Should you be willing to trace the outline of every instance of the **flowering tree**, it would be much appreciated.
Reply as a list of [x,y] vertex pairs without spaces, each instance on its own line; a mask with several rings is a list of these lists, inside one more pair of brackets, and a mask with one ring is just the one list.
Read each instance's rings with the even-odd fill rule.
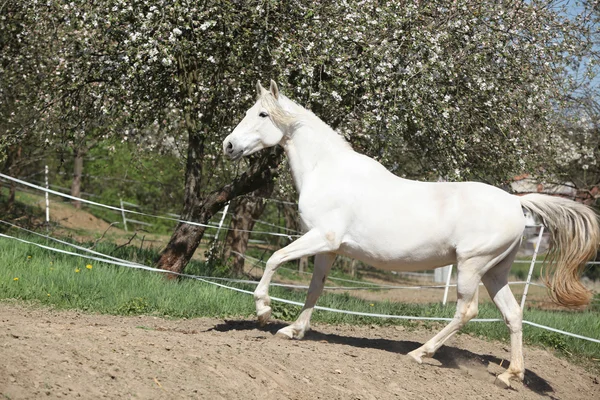
[[110,124],[97,106],[97,95],[94,89],[95,83],[87,73],[85,64],[73,62],[81,53],[81,45],[77,33],[72,31],[70,20],[65,16],[63,5],[57,2],[47,2],[42,5],[35,1],[6,0],[0,9],[0,49],[0,91],[2,95],[0,103],[0,127],[3,133],[0,142],[0,162],[5,161],[4,170],[17,173],[13,166],[18,160],[23,146],[28,152],[49,150],[60,154],[62,158],[66,152],[73,152],[75,159],[75,168],[71,194],[79,197],[84,154],[103,136],[110,132]]
[[[32,154],[24,157],[34,145],[40,142],[41,136],[35,132],[36,121],[40,114],[35,107],[39,87],[43,83],[44,65],[40,65],[39,60],[47,56],[49,47],[45,36],[32,41],[32,33],[37,33],[34,28],[35,20],[18,1],[4,1],[0,6],[0,162],[0,172],[11,174],[18,174],[22,167],[25,158],[31,158]],[[11,184],[8,205],[9,209],[14,200],[15,186]]]
[[575,9],[578,13],[573,18],[588,30],[588,47],[580,65],[573,63],[567,77],[573,90],[569,91],[554,116],[555,129],[547,138],[547,155],[553,161],[542,164],[543,169],[539,173],[544,181],[554,182],[563,185],[573,185],[577,192],[578,200],[594,205],[600,196],[600,166],[598,162],[600,155],[600,106],[598,102],[600,84],[597,67],[600,56],[600,9],[597,1],[571,2],[571,14]]
[[600,105],[595,97],[589,96],[573,99],[571,109],[565,111],[560,121],[562,128],[551,135],[553,166],[544,172],[546,181],[555,182],[562,185],[572,185],[577,192],[578,200],[590,204],[595,204],[600,195],[600,165],[598,161],[600,154]]
[[[184,218],[204,223],[230,199],[260,187],[271,179],[282,157],[279,149],[256,156],[243,174],[237,174],[241,166],[221,163],[220,142],[254,100],[253,86],[258,79],[276,78],[287,95],[309,108],[344,135],[356,149],[372,156],[400,175],[423,178],[476,179],[500,184],[522,169],[540,165],[566,95],[578,84],[568,74],[590,50],[586,21],[568,17],[558,0],[498,2],[492,0],[422,1],[417,0],[316,2],[155,0],[31,1],[21,10],[33,25],[23,24],[25,36],[38,46],[43,81],[35,90],[35,110],[40,114],[31,130],[51,142],[73,140],[73,135],[111,137],[138,143],[142,149],[153,150],[172,142],[187,141]],[[181,271],[195,250],[204,232],[202,227],[180,224],[158,262],[161,267]],[[75,128],[49,131],[49,127],[63,126],[68,119]],[[10,55],[3,64],[17,77]]]

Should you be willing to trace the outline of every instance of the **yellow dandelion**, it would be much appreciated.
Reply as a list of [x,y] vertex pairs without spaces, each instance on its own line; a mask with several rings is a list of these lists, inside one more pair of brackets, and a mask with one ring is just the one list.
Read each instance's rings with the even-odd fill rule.
[[27,258],[29,260],[33,257],[30,255],[28,255]]
[[13,281],[18,281],[19,279],[20,278],[17,277],[13,278]]
[[375,305],[372,303],[369,305],[372,307]]
[[93,265],[90,264],[86,265],[86,268],[89,270],[93,269],[92,268],[92,266]]
[[76,273],[79,273],[80,271],[79,267],[78,269],[77,267],[75,270]]
[[49,298],[51,296],[49,292],[47,295]]

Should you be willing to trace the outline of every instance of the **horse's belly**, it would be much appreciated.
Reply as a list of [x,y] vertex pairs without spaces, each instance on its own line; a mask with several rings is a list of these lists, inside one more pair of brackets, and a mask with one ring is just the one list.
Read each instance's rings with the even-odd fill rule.
[[427,270],[444,266],[456,262],[456,253],[454,249],[447,245],[441,243],[437,244],[430,243],[424,244],[416,248],[385,248],[377,246],[362,246],[358,243],[350,241],[346,241],[340,247],[338,253],[344,255],[354,258],[378,269],[394,271],[412,271]]

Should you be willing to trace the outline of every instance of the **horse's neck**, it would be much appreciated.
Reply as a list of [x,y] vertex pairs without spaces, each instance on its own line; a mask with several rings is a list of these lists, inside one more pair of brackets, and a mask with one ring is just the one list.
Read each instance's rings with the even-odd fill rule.
[[329,166],[338,157],[348,150],[352,151],[349,145],[333,131],[326,126],[320,127],[318,123],[315,127],[310,124],[304,125],[302,124],[296,128],[291,136],[287,137],[282,143],[288,158],[290,166],[297,190],[301,192],[305,183],[312,175],[321,173],[320,166],[322,168],[325,160]]

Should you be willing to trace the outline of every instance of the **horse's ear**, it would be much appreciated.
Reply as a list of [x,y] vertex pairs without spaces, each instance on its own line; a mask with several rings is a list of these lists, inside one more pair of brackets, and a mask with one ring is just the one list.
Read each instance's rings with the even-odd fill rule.
[[278,99],[279,95],[279,90],[275,81],[271,79],[270,84],[270,90],[271,94],[276,98],[274,99]]
[[262,86],[260,82],[261,81],[257,81],[256,85],[257,95],[259,97],[261,97],[264,92],[266,91]]

